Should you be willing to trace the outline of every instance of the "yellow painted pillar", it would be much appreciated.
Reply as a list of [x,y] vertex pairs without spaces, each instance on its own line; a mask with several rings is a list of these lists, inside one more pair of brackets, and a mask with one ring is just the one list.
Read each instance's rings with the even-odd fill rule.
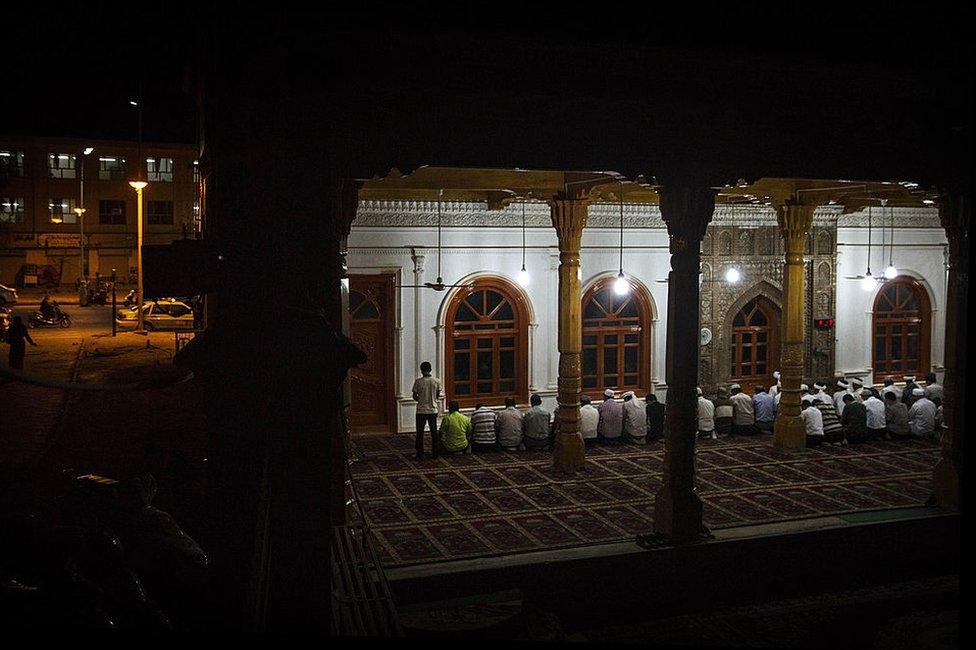
[[805,426],[800,414],[800,387],[804,366],[804,299],[805,293],[804,248],[806,239],[811,227],[815,205],[802,205],[789,200],[777,206],[777,215],[780,232],[784,242],[785,260],[783,279],[783,309],[781,359],[781,389],[782,395],[774,428],[773,442],[776,449],[787,451],[803,451],[806,447]]
[[581,236],[587,220],[588,199],[574,196],[559,195],[549,201],[552,222],[557,234],[560,253],[558,301],[558,343],[559,359],[558,376],[559,432],[554,441],[553,459],[555,467],[566,473],[572,474],[584,468],[585,462],[585,448],[579,428],[580,421],[581,371],[581,304],[579,270],[580,262]]
[[963,468],[963,446],[966,410],[964,406],[966,386],[967,320],[965,302],[968,295],[968,262],[969,250],[968,229],[970,210],[968,197],[950,196],[944,198],[940,210],[940,219],[945,230],[949,246],[949,268],[946,299],[944,363],[945,369],[943,381],[944,392],[943,415],[946,427],[941,436],[942,457],[936,465],[933,474],[934,501],[940,506],[961,507],[961,488]]
[[667,392],[665,407],[664,457],[662,482],[654,501],[654,530],[656,534],[676,542],[694,541],[702,535],[702,503],[695,489],[695,444],[697,433],[697,393],[700,339],[699,306],[700,244],[714,211],[716,191],[699,187],[664,186],[659,190],[661,215],[668,229],[671,266],[668,283],[666,374]]

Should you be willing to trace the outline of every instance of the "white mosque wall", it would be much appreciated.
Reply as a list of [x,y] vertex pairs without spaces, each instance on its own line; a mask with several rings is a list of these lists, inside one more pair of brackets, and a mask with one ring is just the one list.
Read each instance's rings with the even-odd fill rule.
[[[434,282],[438,274],[436,214],[428,204],[409,205],[401,210],[399,202],[378,202],[358,218],[347,241],[349,274],[396,273],[399,284]],[[539,392],[547,409],[555,408],[558,370],[558,247],[545,204],[531,205],[527,219],[525,264],[532,280],[522,291],[530,307],[528,376],[530,393]],[[488,214],[484,205],[466,204],[445,215],[442,228],[441,275],[445,283],[464,281],[483,275],[501,276],[516,285],[522,262],[521,216],[510,208]],[[867,229],[860,213],[839,218],[837,233],[837,305],[835,317],[836,372],[867,377],[871,368],[871,314],[876,291],[864,292],[859,281],[844,278],[864,273],[867,250]],[[444,312],[452,291],[437,292],[430,289],[401,288],[397,289],[395,343],[396,389],[400,431],[413,430],[415,409],[410,390],[421,361],[431,361],[436,376],[444,377]],[[667,313],[668,237],[653,207],[626,206],[623,269],[650,292],[655,318],[650,333],[652,350],[650,374],[653,388],[661,401],[666,400],[665,368]],[[894,262],[900,272],[917,278],[929,292],[932,307],[931,362],[940,377],[943,360],[945,285],[944,234],[932,214],[906,214],[895,233]],[[618,219],[604,206],[591,206],[590,225],[584,230],[581,257],[581,293],[598,278],[616,275],[620,264]],[[874,274],[882,273],[887,262],[880,253],[880,229],[875,225],[871,268]],[[758,218],[773,220],[773,213]]]
[[[851,376],[869,377],[872,370],[872,346],[871,333],[874,302],[881,285],[869,291],[863,290],[861,281],[847,277],[865,274],[868,258],[868,231],[864,228],[838,228],[837,312],[835,317],[836,353],[835,364],[836,372]],[[944,360],[945,302],[946,298],[945,235],[941,228],[895,228],[892,260],[900,275],[908,275],[918,280],[928,293],[932,308],[930,362],[934,370],[941,380]],[[881,229],[875,228],[872,234],[870,267],[873,275],[882,274],[888,263],[887,247],[883,257],[880,248]]]

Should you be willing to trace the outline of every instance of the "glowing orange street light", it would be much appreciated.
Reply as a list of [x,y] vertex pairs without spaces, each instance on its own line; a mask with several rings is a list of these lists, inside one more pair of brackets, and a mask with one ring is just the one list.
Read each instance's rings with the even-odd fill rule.
[[137,323],[136,332],[144,333],[143,291],[143,276],[142,255],[143,231],[143,189],[149,184],[145,181],[137,180],[139,181],[130,181],[129,185],[134,188],[137,194],[137,294],[135,303],[138,307],[137,312]]

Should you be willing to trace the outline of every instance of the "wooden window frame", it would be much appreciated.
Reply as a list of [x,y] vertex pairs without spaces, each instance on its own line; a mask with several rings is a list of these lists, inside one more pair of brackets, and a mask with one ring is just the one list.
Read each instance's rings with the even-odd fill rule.
[[[893,376],[897,382],[907,375],[913,375],[921,377],[931,371],[930,363],[931,353],[931,303],[927,290],[916,278],[902,275],[885,282],[878,291],[873,303],[871,331],[872,369],[875,383],[882,382],[886,376]],[[896,310],[888,313],[906,314],[906,316],[879,318],[879,306],[886,297],[886,291],[903,285],[912,292],[918,305],[917,316],[909,316],[912,312]],[[898,359],[887,358],[881,361],[878,356],[879,351],[877,343],[879,327],[886,328],[883,335],[886,351],[890,351],[893,334],[890,329],[895,325],[903,328],[899,336],[903,352]],[[906,368],[908,337],[907,327],[918,325],[918,368]],[[901,368],[893,371],[889,364],[896,360],[901,362]]]
[[[602,392],[609,387],[617,391],[633,390],[642,396],[650,391],[650,372],[652,347],[651,332],[653,317],[650,300],[645,291],[634,284],[627,298],[635,302],[638,314],[637,325],[599,325],[604,321],[619,321],[624,319],[611,317],[596,319],[589,319],[585,317],[587,307],[596,295],[606,290],[611,291],[615,278],[609,277],[597,281],[585,292],[581,300],[581,328],[584,342],[587,336],[598,336],[595,344],[583,344],[581,350],[596,348],[596,386],[583,387],[581,392],[597,400],[602,399]],[[604,336],[618,335],[617,344],[609,344],[617,348],[617,377],[622,380],[625,375],[638,374],[637,384],[617,383],[610,387],[605,380],[608,375],[603,371],[607,346]],[[624,369],[626,344],[624,337],[635,332],[638,334],[638,366],[637,373],[625,373]],[[591,375],[582,375],[583,361],[581,352],[581,386]]]
[[[474,406],[479,403],[492,406],[502,405],[506,397],[514,397],[521,404],[528,402],[528,335],[529,313],[528,306],[521,292],[505,280],[493,277],[476,279],[470,289],[463,288],[455,293],[447,310],[445,322],[445,358],[444,387],[446,399],[457,401],[462,408]],[[493,389],[491,393],[456,395],[455,362],[455,352],[463,353],[464,349],[456,350],[455,346],[458,340],[468,340],[469,366],[469,384],[473,391],[478,383],[477,368],[478,339],[492,339],[491,348],[481,348],[482,352],[492,351],[492,369],[500,368],[501,338],[514,337],[514,345],[503,350],[513,349],[514,353],[514,391],[502,391],[499,386],[501,381],[496,372],[491,380]],[[503,296],[512,307],[514,316],[512,327],[501,329],[482,329],[458,330],[456,318],[459,307],[471,295],[482,290],[491,290]],[[483,317],[476,321],[464,321],[462,325],[466,323],[486,325],[491,322]],[[492,312],[501,307],[500,303]]]
[[[739,382],[747,382],[768,386],[772,380],[772,376],[779,354],[779,331],[781,322],[774,305],[769,299],[761,295],[748,300],[733,316],[730,331],[730,366],[730,381]],[[756,336],[760,333],[766,333],[766,371],[762,374],[743,374],[742,369],[746,365],[755,373],[757,364],[756,345]],[[767,324],[763,326],[749,325],[750,319],[746,317],[744,326],[734,326],[736,317],[752,305],[756,306],[745,317],[751,316],[757,308],[766,318]],[[751,361],[742,362],[742,350],[745,346],[741,340],[741,335],[751,333],[752,339],[748,346],[751,350]]]

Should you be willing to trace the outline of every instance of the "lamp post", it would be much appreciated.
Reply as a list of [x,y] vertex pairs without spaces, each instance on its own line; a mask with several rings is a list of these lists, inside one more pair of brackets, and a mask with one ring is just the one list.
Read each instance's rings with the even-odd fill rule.
[[85,170],[85,158],[94,151],[94,147],[86,147],[82,152],[80,159],[80,177],[79,200],[79,206],[74,210],[78,217],[80,232],[80,271],[83,279],[87,280],[88,274],[86,270],[87,266],[85,257],[84,242],[83,216],[86,210],[85,207],[84,182]]
[[135,189],[137,196],[137,295],[136,304],[138,308],[137,313],[137,325],[136,332],[144,333],[143,291],[143,272],[142,255],[143,231],[143,190],[147,185],[146,181],[139,180],[135,181],[130,181],[129,185]]

